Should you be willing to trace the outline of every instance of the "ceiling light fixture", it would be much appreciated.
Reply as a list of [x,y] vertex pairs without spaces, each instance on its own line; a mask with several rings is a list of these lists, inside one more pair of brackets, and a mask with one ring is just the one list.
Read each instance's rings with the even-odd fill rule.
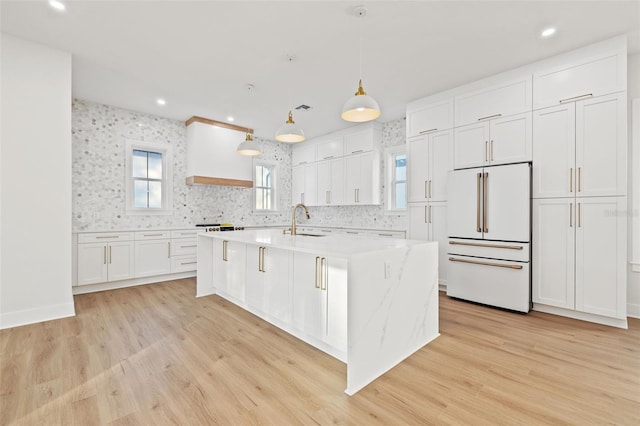
[[[276,140],[280,142],[292,143],[296,143],[301,142],[305,140],[304,132],[299,126],[295,124],[292,114],[291,110],[289,110],[288,117],[287,121],[277,130],[275,137]],[[288,58],[289,63],[292,63],[294,60],[294,56],[290,55]]]
[[157,104],[162,106],[166,105],[166,100],[160,98],[156,100],[156,102]]
[[360,70],[360,78],[357,92],[344,105],[341,116],[342,120],[353,122],[365,122],[377,119],[381,113],[378,103],[364,91],[362,84],[362,19],[367,15],[367,9],[363,6],[358,6],[354,8],[354,15],[361,19],[360,26],[360,56],[359,60]]
[[237,153],[241,155],[250,156],[256,156],[261,154],[262,152],[261,148],[259,144],[253,140],[251,133],[247,133],[245,141],[239,144],[237,148]]
[[556,33],[556,28],[552,27],[551,27],[544,29],[541,33],[541,37],[545,38],[550,37]]
[[227,119],[227,121],[232,122],[234,121],[234,117],[230,116],[228,116]]
[[49,5],[53,8],[59,11],[64,11],[66,8],[66,6],[61,2],[57,0],[49,0]]

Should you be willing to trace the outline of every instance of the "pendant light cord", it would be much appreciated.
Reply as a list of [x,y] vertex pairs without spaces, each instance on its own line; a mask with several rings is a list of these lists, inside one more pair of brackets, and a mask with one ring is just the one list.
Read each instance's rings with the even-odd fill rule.
[[363,17],[361,14],[359,17],[360,22],[359,23],[359,52],[360,50],[359,57],[359,76],[361,81],[362,79],[362,63],[363,51],[362,53],[363,47],[362,49],[363,41],[363,25],[362,21]]

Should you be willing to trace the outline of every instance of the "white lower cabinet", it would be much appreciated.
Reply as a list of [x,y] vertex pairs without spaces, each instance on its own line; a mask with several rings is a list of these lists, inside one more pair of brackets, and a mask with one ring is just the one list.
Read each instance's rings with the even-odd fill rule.
[[213,281],[216,291],[232,298],[235,302],[244,303],[245,299],[246,275],[246,244],[227,240],[215,239],[213,250]]
[[342,351],[347,351],[347,260],[331,258],[296,252],[292,254],[294,258],[293,281],[293,324],[294,328],[314,338],[324,342]]
[[290,272],[291,256],[290,251],[270,247],[251,245],[247,245],[246,282],[246,301],[247,305],[265,314],[269,318],[273,318],[286,323],[290,323],[292,318],[292,298]]
[[117,241],[119,242],[97,243],[84,243],[78,244],[78,272],[77,285],[83,285],[134,278],[134,255],[133,242],[129,241]]
[[581,198],[533,199],[533,215],[532,298],[535,303],[623,320],[626,316],[626,218],[627,197],[587,197]]
[[167,239],[160,239],[156,240],[135,241],[135,277],[143,277],[167,274],[171,272],[171,240]]
[[447,229],[447,202],[435,202],[431,203],[408,204],[409,222],[409,232],[408,239],[438,242],[438,271],[439,283],[446,285],[447,279],[447,244],[448,240]]

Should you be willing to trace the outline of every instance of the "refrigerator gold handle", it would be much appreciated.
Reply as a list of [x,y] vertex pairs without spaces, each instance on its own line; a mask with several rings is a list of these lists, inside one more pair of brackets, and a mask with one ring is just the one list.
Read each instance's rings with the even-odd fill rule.
[[484,172],[483,187],[483,220],[482,218],[483,226],[483,231],[484,233],[488,233],[487,217],[487,190],[488,176],[488,172]]
[[477,220],[477,224],[476,228],[477,232],[482,232],[482,230],[480,224],[480,194],[481,190],[480,185],[481,177],[481,173],[477,173]]
[[463,259],[459,259],[451,257],[449,257],[449,261],[455,262],[459,262],[479,265],[499,267],[512,269],[516,269],[518,270],[523,269],[523,266],[521,265],[502,264],[480,261],[469,260]]

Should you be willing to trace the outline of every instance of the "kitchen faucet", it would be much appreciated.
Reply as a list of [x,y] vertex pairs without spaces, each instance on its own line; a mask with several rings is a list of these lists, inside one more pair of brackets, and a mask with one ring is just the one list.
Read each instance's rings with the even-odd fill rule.
[[297,234],[296,227],[296,211],[299,206],[303,207],[308,221],[310,219],[310,215],[307,206],[302,203],[298,203],[293,207],[292,212],[292,225],[290,229],[290,232],[292,236]]

